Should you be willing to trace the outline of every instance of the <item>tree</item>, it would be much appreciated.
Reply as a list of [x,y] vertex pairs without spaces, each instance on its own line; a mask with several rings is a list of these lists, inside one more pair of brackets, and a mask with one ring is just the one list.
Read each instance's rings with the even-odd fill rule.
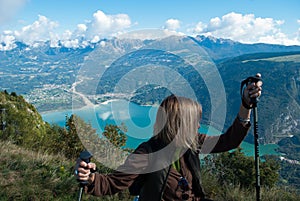
[[[220,184],[235,185],[239,185],[244,188],[247,188],[251,186],[254,186],[256,181],[255,174],[254,157],[245,156],[241,148],[239,148],[231,152],[226,152],[215,155],[211,158],[207,157],[205,159],[205,168],[210,169],[211,173],[216,176]],[[260,162],[260,171],[261,185],[269,187],[273,187],[279,179],[279,170],[280,166],[277,161],[270,157],[266,157],[265,159]]]
[[280,165],[279,160],[272,156],[264,156],[262,161],[260,164],[260,170],[261,168],[260,174],[261,180],[261,184],[268,187],[272,187],[279,181],[280,171]]
[[84,145],[91,142],[95,139],[99,138],[94,128],[92,128],[91,124],[85,122],[79,117],[74,114],[70,116],[70,118],[66,117],[66,128],[67,132],[66,132],[64,137],[65,151],[65,155],[69,158],[77,158],[80,152],[84,150],[85,149]]
[[116,125],[106,125],[104,129],[103,135],[115,146],[118,148],[121,148],[125,146],[126,145],[127,137],[125,133],[123,133],[127,131],[127,130],[124,125],[123,123],[121,127],[120,127]]

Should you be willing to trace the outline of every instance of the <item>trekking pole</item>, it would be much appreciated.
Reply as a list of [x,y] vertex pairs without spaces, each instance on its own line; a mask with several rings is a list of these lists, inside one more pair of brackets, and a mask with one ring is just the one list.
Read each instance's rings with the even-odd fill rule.
[[[93,155],[89,152],[85,150],[86,151],[82,151],[79,156],[81,160],[87,163],[89,163],[92,156]],[[78,201],[81,201],[84,187],[85,186],[88,184],[88,181],[83,181],[79,180],[80,184],[79,182],[79,188],[80,186],[78,196]]]
[[[259,100],[258,98],[252,98],[251,97],[250,102],[253,106],[253,115],[254,133],[254,137],[255,161],[255,167],[256,185],[256,201],[260,201],[261,200],[260,191],[260,174],[259,165],[260,161],[259,150],[259,145],[258,126],[258,119],[257,108],[257,104]],[[242,87],[246,84],[246,86],[254,82],[256,83],[262,80],[261,77],[254,76],[256,77],[249,77],[242,82],[241,85],[241,94],[243,99]]]
[[260,173],[259,166],[260,160],[259,151],[259,147],[258,130],[258,122],[257,107],[257,103],[253,103],[253,114],[254,132],[254,136],[255,154],[255,164],[256,182],[256,200],[259,201],[260,201],[261,197],[260,196]]
[[4,131],[5,129],[6,123],[5,119],[6,109],[5,108],[1,108],[1,125],[0,130]]

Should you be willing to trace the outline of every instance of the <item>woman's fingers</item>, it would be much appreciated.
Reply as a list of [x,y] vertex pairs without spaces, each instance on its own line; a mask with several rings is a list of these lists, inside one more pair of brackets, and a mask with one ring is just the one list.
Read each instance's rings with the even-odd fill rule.
[[96,164],[94,163],[87,163],[81,160],[78,160],[77,163],[75,170],[75,174],[77,178],[78,179],[84,181],[84,180],[88,180],[90,176],[92,168],[94,171],[96,168]]

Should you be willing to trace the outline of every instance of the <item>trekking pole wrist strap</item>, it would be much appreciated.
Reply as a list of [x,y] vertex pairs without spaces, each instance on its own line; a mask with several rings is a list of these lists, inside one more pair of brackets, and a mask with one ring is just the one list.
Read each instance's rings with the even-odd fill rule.
[[243,118],[239,116],[241,115],[239,115],[237,116],[239,121],[242,123],[249,123],[250,122],[250,118]]

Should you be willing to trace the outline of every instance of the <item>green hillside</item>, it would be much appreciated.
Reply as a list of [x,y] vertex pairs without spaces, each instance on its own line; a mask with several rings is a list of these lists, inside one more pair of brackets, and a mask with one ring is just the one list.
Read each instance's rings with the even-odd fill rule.
[[27,145],[33,148],[36,148],[40,145],[35,143],[38,142],[44,137],[47,132],[47,128],[50,126],[43,121],[41,115],[37,111],[33,105],[26,102],[22,95],[21,97],[15,93],[8,94],[6,91],[0,93],[0,101],[1,117],[0,122],[3,127],[5,127],[5,131],[1,132],[1,138],[5,140],[13,140],[15,144],[27,146]]

